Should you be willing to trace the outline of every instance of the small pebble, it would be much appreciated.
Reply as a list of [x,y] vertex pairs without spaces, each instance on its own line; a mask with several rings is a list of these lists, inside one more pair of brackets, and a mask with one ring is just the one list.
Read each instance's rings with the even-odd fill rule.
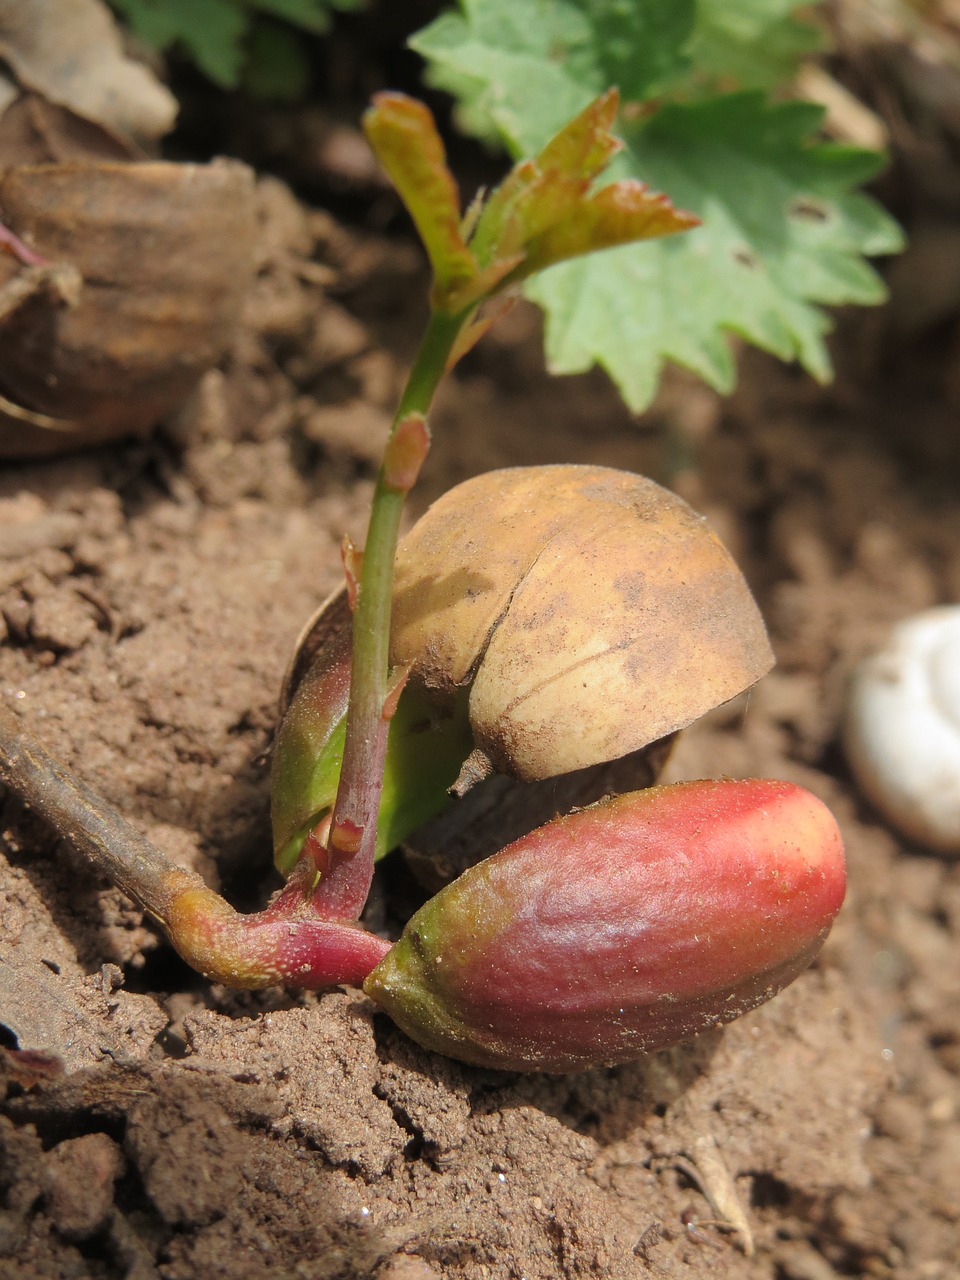
[[943,853],[960,853],[960,605],[930,609],[897,625],[883,649],[864,660],[855,673],[850,690],[844,734],[845,749],[854,777],[864,794],[901,834]]
[[104,1228],[110,1216],[114,1201],[114,1183],[123,1170],[123,1156],[117,1144],[105,1133],[93,1133],[59,1143],[45,1157],[46,1197],[50,1216],[59,1235],[73,1243],[88,1240]]

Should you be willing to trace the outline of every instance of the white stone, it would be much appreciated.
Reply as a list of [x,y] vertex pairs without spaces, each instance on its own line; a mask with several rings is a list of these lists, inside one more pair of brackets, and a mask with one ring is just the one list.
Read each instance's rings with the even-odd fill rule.
[[929,610],[897,625],[884,648],[862,662],[852,681],[844,732],[844,743],[849,763],[860,788],[880,812],[907,837],[945,853],[960,853],[960,604]]

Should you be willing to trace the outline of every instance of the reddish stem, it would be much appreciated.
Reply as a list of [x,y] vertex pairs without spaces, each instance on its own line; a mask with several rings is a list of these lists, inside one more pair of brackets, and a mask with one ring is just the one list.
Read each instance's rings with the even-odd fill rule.
[[23,727],[18,717],[0,701],[0,778],[94,865],[138,901],[161,923],[181,957],[211,980],[238,987],[255,988],[284,983],[307,990],[344,984],[359,985],[389,950],[390,944],[353,924],[339,923],[318,915],[311,895],[315,873],[312,863],[302,858],[281,894],[263,912],[242,915],[206,885],[196,873],[179,866],[145,838],[116,811],[60,765]]
[[27,266],[48,266],[48,261],[33,250],[4,224],[0,223],[0,244],[5,252]]
[[374,868],[378,817],[389,726],[407,672],[390,672],[388,663],[393,564],[402,505],[418,474],[429,447],[429,436],[423,415],[413,411],[400,418],[387,445],[376,488],[366,546],[361,558],[352,547],[344,557],[349,592],[356,602],[353,619],[353,657],[345,743],[338,790],[328,831],[322,826],[315,829],[305,842],[303,856],[310,860],[315,871],[314,910],[328,920],[351,921],[358,919],[368,896]]

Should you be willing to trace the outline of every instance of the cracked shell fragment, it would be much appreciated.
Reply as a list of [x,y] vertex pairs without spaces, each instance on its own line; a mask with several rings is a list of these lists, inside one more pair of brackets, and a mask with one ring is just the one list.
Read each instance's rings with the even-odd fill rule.
[[645,477],[608,468],[567,465],[508,469],[487,473],[456,487],[435,503],[400,544],[394,590],[393,661],[412,664],[415,679],[448,698],[470,682],[469,715],[475,739],[498,769],[530,782],[621,757],[682,728],[755,683],[773,664],[763,621],[739,569],[707,523],[681,499]]

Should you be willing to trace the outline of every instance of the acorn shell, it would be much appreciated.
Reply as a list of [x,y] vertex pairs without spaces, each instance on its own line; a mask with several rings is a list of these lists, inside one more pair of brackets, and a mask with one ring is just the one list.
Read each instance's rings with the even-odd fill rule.
[[23,295],[16,306],[0,306],[0,453],[9,456],[38,456],[145,430],[183,403],[204,372],[222,357],[232,338],[253,268],[255,235],[254,180],[251,169],[235,161],[218,161],[205,165],[153,162],[20,165],[0,172],[0,219],[46,262],[76,269],[81,281],[75,306],[56,298],[51,288],[22,289],[26,268],[7,257],[0,259],[0,304],[18,289]]
[[[679,730],[756,682],[773,663],[760,613],[739,570],[707,523],[679,498],[647,478],[607,468],[571,465],[506,469],[487,473],[457,486],[435,502],[399,545],[395,571],[391,660],[411,665],[411,679],[431,691],[439,703],[452,703],[460,687],[470,684],[469,713],[474,739],[498,771],[532,782],[628,755]],[[342,595],[327,602],[302,634],[285,689],[286,702],[310,660],[316,634],[328,626],[331,611],[342,611]]]
[[678,497],[643,476],[599,467],[559,466],[499,470],[469,481],[439,499],[403,542],[396,569],[393,650],[395,661],[412,663],[420,681],[446,695],[470,681],[470,720],[477,743],[500,769],[529,782],[625,755],[682,728],[751,685],[773,665],[763,622],[742,575],[708,524]]

